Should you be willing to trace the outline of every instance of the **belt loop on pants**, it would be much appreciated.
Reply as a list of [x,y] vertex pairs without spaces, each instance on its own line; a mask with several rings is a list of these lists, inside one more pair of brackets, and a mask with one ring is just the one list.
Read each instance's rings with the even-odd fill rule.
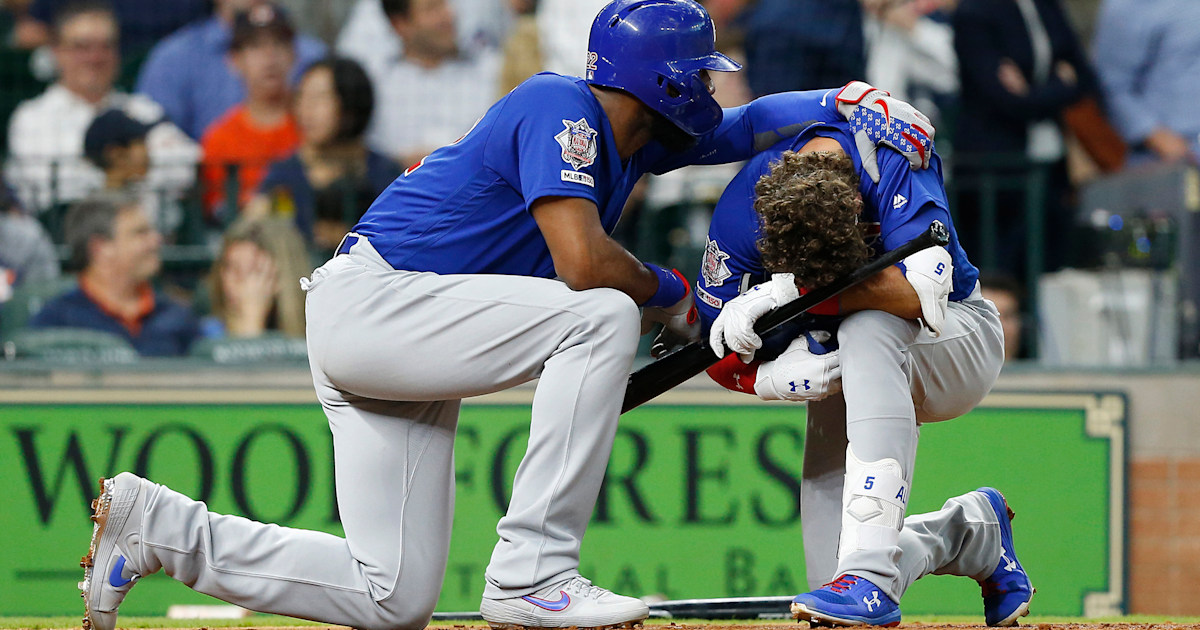
[[339,255],[348,254],[353,246],[357,243],[360,237],[349,233],[347,233],[340,242],[335,253],[335,257]]

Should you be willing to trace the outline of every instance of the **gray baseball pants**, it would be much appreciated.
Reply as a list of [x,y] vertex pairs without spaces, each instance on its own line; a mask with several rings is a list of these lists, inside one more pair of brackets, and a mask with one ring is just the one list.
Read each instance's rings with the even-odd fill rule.
[[967,413],[985,397],[998,376],[1003,363],[1003,334],[996,308],[976,291],[962,302],[951,302],[941,336],[933,337],[916,322],[873,310],[848,315],[838,330],[843,386],[841,393],[808,405],[808,423],[801,487],[802,523],[809,584],[814,589],[845,573],[867,578],[897,601],[915,580],[928,573],[962,575],[979,579],[991,574],[1001,557],[998,521],[983,495],[969,494],[949,500],[940,511],[906,518],[897,545],[859,550],[838,559],[837,554],[841,532],[847,443],[861,461],[896,460],[903,466],[905,480],[912,481],[920,423],[948,420]]
[[317,395],[327,415],[333,438],[338,506],[346,537],[287,528],[209,512],[204,504],[160,486],[154,488],[142,529],[144,571],[158,568],[199,591],[254,610],[367,629],[425,627],[434,609],[446,568],[454,500],[453,448],[460,398],[498,391],[540,377],[534,397],[528,449],[517,470],[509,509],[497,526],[499,539],[486,572],[485,598],[517,597],[578,574],[580,544],[597,498],[616,430],[623,393],[639,335],[639,310],[628,296],[611,288],[575,292],[556,280],[500,275],[442,275],[395,270],[362,238],[347,255],[337,256],[316,271],[306,286],[309,355]]

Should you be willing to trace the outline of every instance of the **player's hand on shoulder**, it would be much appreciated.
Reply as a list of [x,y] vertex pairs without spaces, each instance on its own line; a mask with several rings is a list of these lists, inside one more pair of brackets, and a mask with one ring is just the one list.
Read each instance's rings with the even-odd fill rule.
[[754,353],[762,344],[762,340],[754,330],[754,324],[760,317],[774,308],[790,302],[800,297],[793,274],[781,273],[772,275],[771,280],[756,286],[726,303],[711,326],[709,339],[710,345],[716,355],[723,358],[728,350],[738,353],[744,362],[748,363],[752,360]]
[[905,156],[913,169],[928,168],[933,152],[935,129],[927,117],[908,103],[894,98],[887,92],[860,81],[853,81],[841,89],[836,98],[838,111],[847,119],[865,170],[874,182],[879,183],[880,173],[877,158],[877,146],[888,146]]
[[947,314],[949,294],[952,288],[953,264],[949,253],[944,247],[936,246],[918,252],[909,256],[902,261],[905,272],[905,277],[914,289],[920,302],[922,315],[921,321],[934,337],[939,336]]
[[765,400],[817,401],[841,391],[841,375],[840,356],[838,350],[822,353],[821,341],[829,339],[829,333],[822,331],[813,331],[792,341],[784,352],[774,360],[766,361],[759,365],[754,386],[756,395]]

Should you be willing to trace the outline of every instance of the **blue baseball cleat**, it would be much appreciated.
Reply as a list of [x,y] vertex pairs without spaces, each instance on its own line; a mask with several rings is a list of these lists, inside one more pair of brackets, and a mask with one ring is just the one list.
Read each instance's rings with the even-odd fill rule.
[[798,621],[808,621],[811,625],[852,626],[864,625],[881,626],[897,626],[901,619],[901,612],[896,602],[870,581],[862,577],[846,574],[816,590],[796,596],[791,605],[792,616]]
[[997,490],[988,486],[976,490],[987,498],[998,518],[1001,530],[1001,558],[997,567],[987,579],[980,581],[984,601],[985,619],[988,626],[997,627],[1018,626],[1018,618],[1029,614],[1029,604],[1035,591],[1028,576],[1015,555],[1011,523],[1014,513],[1008,506],[1004,496]]

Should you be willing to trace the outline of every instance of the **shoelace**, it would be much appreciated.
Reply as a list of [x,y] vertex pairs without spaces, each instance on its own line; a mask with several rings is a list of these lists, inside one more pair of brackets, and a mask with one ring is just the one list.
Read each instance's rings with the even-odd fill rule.
[[842,593],[848,590],[857,583],[857,577],[850,575],[843,575],[833,581],[825,584],[822,588],[828,587],[831,590],[838,593]]
[[579,576],[570,580],[564,588],[564,590],[575,593],[585,598],[597,599],[609,591],[605,589],[594,585],[587,579]]

